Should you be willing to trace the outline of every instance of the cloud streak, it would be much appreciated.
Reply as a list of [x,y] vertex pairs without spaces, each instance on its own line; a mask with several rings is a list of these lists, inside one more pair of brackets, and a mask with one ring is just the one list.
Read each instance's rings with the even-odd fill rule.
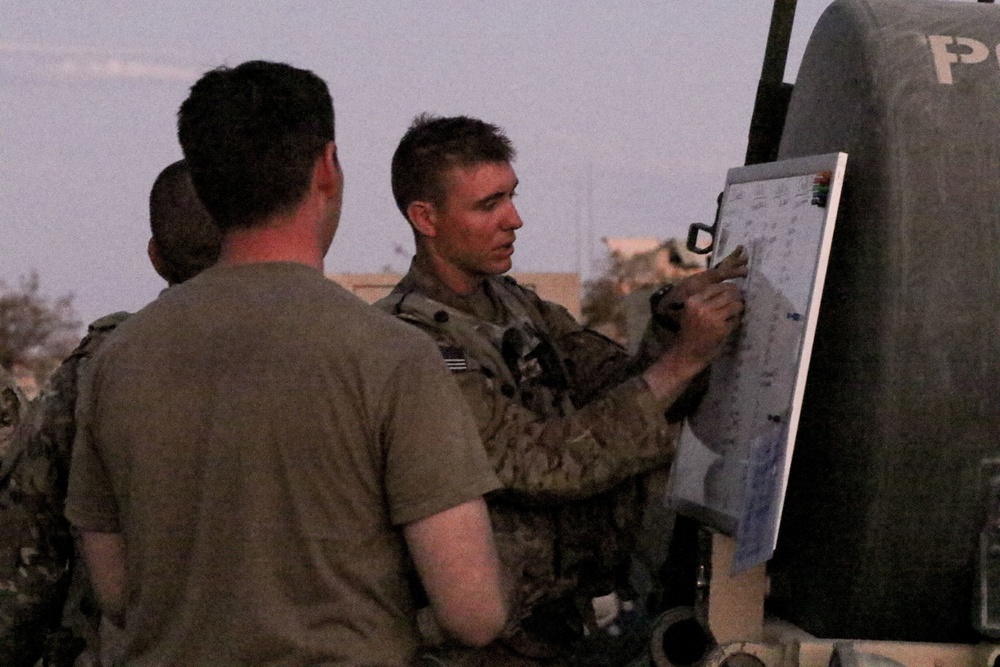
[[77,78],[151,80],[193,82],[199,77],[199,72],[188,68],[131,60],[109,58],[101,61],[95,60],[90,61],[70,59],[64,59],[57,63],[48,64],[40,68],[39,71],[56,77]]
[[201,73],[199,69],[163,61],[180,60],[179,54],[169,54],[138,51],[128,51],[113,53],[97,47],[54,45],[6,40],[0,40],[0,64],[6,69],[16,70],[20,75],[51,79],[72,79],[192,82],[198,79]]

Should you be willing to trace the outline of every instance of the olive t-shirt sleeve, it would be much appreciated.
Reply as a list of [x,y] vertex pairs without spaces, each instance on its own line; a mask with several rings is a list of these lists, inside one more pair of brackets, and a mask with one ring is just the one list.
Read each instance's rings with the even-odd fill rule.
[[103,463],[97,451],[92,431],[94,402],[93,393],[93,362],[89,359],[80,365],[75,416],[77,427],[73,446],[65,511],[65,516],[78,529],[100,532],[121,532],[117,503]]
[[464,398],[447,369],[437,348],[430,339],[415,332],[414,342],[407,341],[411,353],[404,356],[390,388],[383,438],[386,455],[385,485],[391,523],[401,525],[429,516],[478,497],[500,486],[480,439]]

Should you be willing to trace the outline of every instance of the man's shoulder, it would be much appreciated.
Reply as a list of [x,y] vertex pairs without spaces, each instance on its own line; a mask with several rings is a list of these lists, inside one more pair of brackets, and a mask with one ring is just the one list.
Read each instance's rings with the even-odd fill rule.
[[41,389],[35,403],[45,405],[38,412],[45,414],[51,412],[54,405],[64,406],[61,411],[72,414],[76,399],[76,385],[79,365],[84,359],[93,355],[102,345],[109,335],[115,331],[120,324],[130,317],[131,313],[124,311],[119,311],[94,320],[89,324],[87,332],[76,347],[53,372]]
[[343,345],[356,345],[356,350],[363,357],[375,357],[381,359],[395,359],[428,352],[430,343],[426,331],[418,330],[392,315],[385,307],[368,303],[331,280],[329,286],[322,287],[324,297],[313,304],[316,310],[306,316],[309,322],[305,335],[316,336],[330,344]]
[[5,478],[17,461],[25,456],[33,460],[60,460],[68,457],[73,432],[81,363],[96,352],[111,333],[131,315],[127,312],[121,311],[98,318],[89,325],[87,333],[77,346],[52,373],[41,388],[39,394],[26,410],[21,426],[15,433],[0,473],[0,477]]
[[455,372],[489,368],[488,374],[494,375],[502,371],[503,361],[498,352],[503,336],[504,328],[436,300],[413,285],[407,285],[401,282],[391,294],[376,303],[378,308],[392,315],[411,330],[423,332],[433,340],[448,369]]
[[456,328],[476,328],[482,321],[474,315],[459,310],[433,298],[416,287],[404,288],[398,286],[390,294],[374,304],[377,309],[399,320],[416,326],[437,338],[443,333]]
[[127,311],[118,311],[99,318],[95,320],[88,325],[88,332],[103,332],[113,330],[126,319],[132,315]]
[[548,311],[558,311],[571,317],[565,307],[556,302],[544,299],[533,288],[521,284],[511,275],[494,276],[488,280],[489,284],[494,291],[503,295],[507,298],[513,298],[544,313]]
[[506,303],[508,309],[520,314],[535,326],[547,331],[550,335],[559,336],[566,333],[580,330],[584,328],[566,307],[556,302],[544,299],[532,288],[522,285],[513,276],[503,275],[489,279],[489,285],[500,300]]
[[69,359],[92,353],[101,343],[127,319],[131,317],[132,313],[125,311],[118,311],[97,319],[88,325],[87,333]]
[[379,316],[391,320],[393,326],[400,336],[410,336],[433,342],[439,347],[451,345],[444,325],[456,312],[449,313],[447,307],[432,300],[418,292],[408,292],[400,294],[393,293],[374,303],[373,308]]

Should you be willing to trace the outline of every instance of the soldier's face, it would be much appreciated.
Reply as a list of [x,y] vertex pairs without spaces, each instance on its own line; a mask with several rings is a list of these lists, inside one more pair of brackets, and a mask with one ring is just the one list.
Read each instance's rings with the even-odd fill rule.
[[433,244],[436,257],[449,274],[447,282],[458,292],[470,292],[484,276],[502,274],[511,269],[516,232],[523,224],[513,202],[518,180],[509,162],[488,162],[464,167],[454,167],[446,174],[447,192],[443,205],[434,207],[433,213],[435,234]]

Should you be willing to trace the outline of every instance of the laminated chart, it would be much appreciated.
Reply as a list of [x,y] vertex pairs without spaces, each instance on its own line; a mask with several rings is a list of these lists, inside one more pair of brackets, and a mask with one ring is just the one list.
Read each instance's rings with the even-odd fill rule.
[[774,550],[799,416],[847,155],[837,153],[730,169],[714,233],[712,264],[716,263],[741,244],[748,254],[748,277],[735,281],[742,286],[746,305],[743,323],[712,367],[707,394],[683,426],[666,502],[675,510],[736,538],[735,572],[768,561]]

